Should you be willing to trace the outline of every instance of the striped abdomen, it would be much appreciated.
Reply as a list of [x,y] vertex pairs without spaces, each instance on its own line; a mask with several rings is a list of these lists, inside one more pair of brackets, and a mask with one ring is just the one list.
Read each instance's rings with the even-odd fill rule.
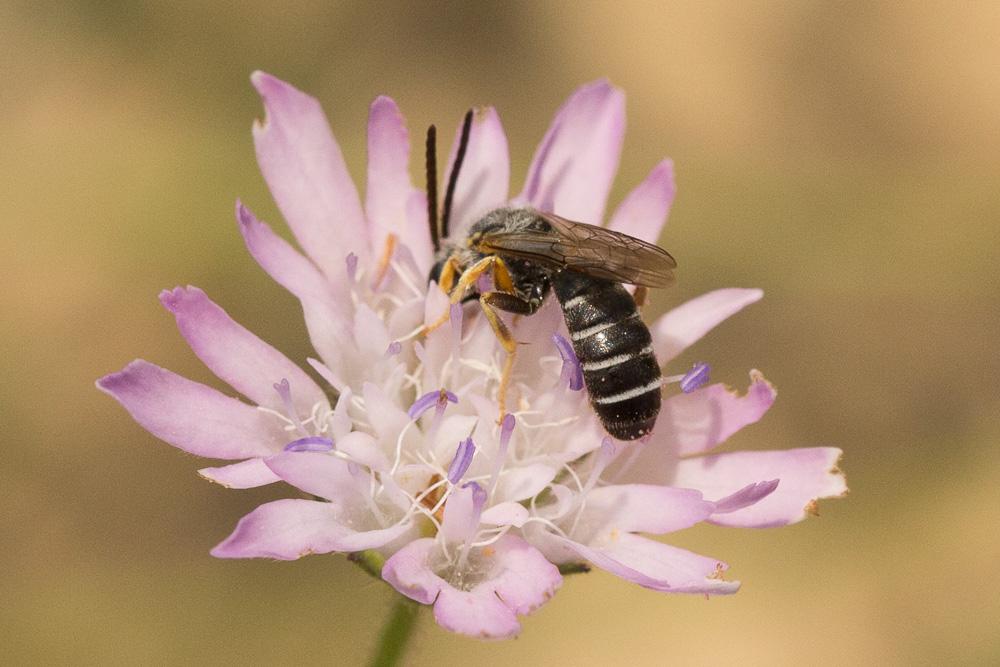
[[584,380],[594,409],[609,434],[618,439],[631,440],[643,436],[653,428],[661,405],[661,374],[652,349],[650,332],[640,317],[632,296],[619,284],[594,278],[571,271],[560,271],[552,277],[554,291],[561,304],[573,347],[582,367]]

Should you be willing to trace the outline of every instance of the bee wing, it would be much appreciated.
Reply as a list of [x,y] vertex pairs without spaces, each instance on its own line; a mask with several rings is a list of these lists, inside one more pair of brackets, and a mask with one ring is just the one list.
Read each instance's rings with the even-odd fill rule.
[[552,232],[525,231],[503,232],[484,236],[478,245],[485,251],[528,260],[555,268],[565,268],[603,279],[647,287],[663,287],[671,283],[676,262],[671,255],[661,248],[627,235],[604,228],[568,220],[549,213],[537,213],[552,226]]

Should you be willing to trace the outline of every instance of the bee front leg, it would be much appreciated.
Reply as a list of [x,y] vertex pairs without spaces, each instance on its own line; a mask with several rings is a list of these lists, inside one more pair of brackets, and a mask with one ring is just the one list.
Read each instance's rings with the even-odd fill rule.
[[524,299],[514,294],[497,291],[483,293],[479,299],[482,309],[496,336],[507,354],[498,391],[499,422],[503,420],[506,413],[506,395],[512,373],[516,353],[517,343],[507,326],[500,317],[498,311],[502,311],[525,315],[530,315],[537,311],[541,304],[530,300]]
[[[467,290],[487,271],[497,271],[497,266],[502,266],[502,260],[495,256],[487,256],[472,265],[459,275],[456,283],[455,278],[458,272],[457,264],[453,258],[449,258],[442,270],[440,286],[450,295],[450,303],[453,305],[462,301]],[[437,320],[423,328],[421,334],[426,335],[441,326],[449,320],[450,311],[446,310]],[[502,271],[508,283],[510,282],[509,273],[504,267]]]

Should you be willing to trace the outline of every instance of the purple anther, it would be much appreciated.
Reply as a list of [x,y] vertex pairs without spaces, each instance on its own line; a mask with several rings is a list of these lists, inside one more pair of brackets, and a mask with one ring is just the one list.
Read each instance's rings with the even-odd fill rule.
[[583,389],[583,377],[582,368],[578,360],[570,342],[559,334],[553,334],[552,339],[558,350],[563,362],[561,373],[561,377],[563,381],[568,381],[570,390],[577,391]]
[[356,278],[358,263],[358,258],[356,254],[351,251],[346,257],[346,266],[348,279],[352,283],[356,282]]
[[387,358],[401,354],[402,346],[400,341],[393,341],[388,346],[384,356]]
[[292,441],[285,446],[284,450],[288,452],[325,452],[332,451],[335,446],[333,440],[325,437],[317,436],[309,436]]
[[459,443],[454,457],[448,471],[447,478],[452,484],[456,484],[460,481],[467,471],[471,464],[475,453],[476,448],[471,436]]
[[459,398],[453,393],[444,389],[440,389],[425,394],[418,398],[411,406],[408,411],[408,415],[411,420],[416,420],[431,408],[436,407],[439,413],[443,413],[448,402],[457,403]]
[[506,452],[511,436],[516,424],[516,420],[513,414],[507,413],[502,420],[500,434],[500,451],[506,454]]
[[461,488],[471,488],[473,495],[473,510],[476,516],[476,522],[478,525],[478,518],[481,514],[488,497],[486,491],[476,482],[468,482]]
[[303,435],[307,434],[297,414],[293,401],[290,389],[290,383],[284,377],[281,381],[272,385],[275,390],[281,399],[287,416],[294,424],[299,433]]
[[706,362],[698,362],[688,371],[680,381],[680,387],[683,393],[691,393],[709,381],[710,367]]

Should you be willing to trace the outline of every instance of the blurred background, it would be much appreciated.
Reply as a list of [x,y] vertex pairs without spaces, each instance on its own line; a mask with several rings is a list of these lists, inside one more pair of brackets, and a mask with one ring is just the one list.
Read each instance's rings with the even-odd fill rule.
[[512,643],[484,644],[446,634],[424,617],[408,657],[412,664],[995,664],[999,661],[1000,439],[998,251],[1000,207],[1000,6],[995,3],[603,2],[487,3],[189,2],[10,2],[0,2],[0,226],[3,459],[0,654],[4,661],[94,664],[259,662],[356,664],[367,658],[394,593],[338,556],[316,556],[291,563],[218,561],[207,554],[244,513],[283,490],[228,491],[196,477],[202,462],[151,438],[92,382],[139,356],[219,387],[187,348],[156,298],[160,289],[190,283],[202,287],[237,319],[296,360],[310,354],[297,303],[264,275],[246,253],[231,213],[237,196],[286,233],[255,164],[250,124],[263,111],[247,77],[259,67],[320,98],[355,176],[363,176],[366,106],[379,93],[396,98],[417,137],[431,121],[450,128],[471,104],[495,104],[511,141],[514,192],[555,109],[577,85],[605,75],[628,94],[628,133],[612,206],[664,155],[675,159],[679,191],[663,243],[681,262],[679,287],[657,295],[651,315],[718,286],[762,287],[767,296],[699,343],[695,356],[712,362],[715,378],[745,388],[749,368],[759,368],[779,387],[779,400],[764,420],[728,441],[725,450],[831,445],[842,447],[851,496],[820,504],[821,516],[782,530],[746,531],[708,527],[678,533],[671,542],[727,560],[744,586],[738,596],[709,600],[652,593],[599,572],[572,577]]

